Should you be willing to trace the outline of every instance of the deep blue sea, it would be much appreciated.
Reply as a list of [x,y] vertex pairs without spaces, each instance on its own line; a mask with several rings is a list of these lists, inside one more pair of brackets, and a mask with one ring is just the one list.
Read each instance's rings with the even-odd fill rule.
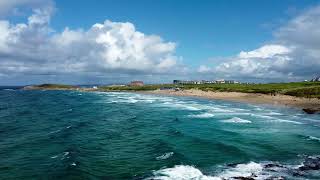
[[123,179],[168,179],[178,180],[237,179],[241,178],[262,179],[282,178],[287,179],[320,179],[319,170],[307,169],[307,164],[316,159],[320,153],[320,115],[307,115],[298,109],[240,103],[217,100],[210,100],[186,97],[178,97],[118,92],[37,91],[14,90],[10,88],[3,88],[0,92],[0,179]]

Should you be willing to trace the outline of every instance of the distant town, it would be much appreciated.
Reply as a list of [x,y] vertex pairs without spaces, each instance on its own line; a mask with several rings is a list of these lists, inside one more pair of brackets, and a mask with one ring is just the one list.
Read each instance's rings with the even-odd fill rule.
[[[240,82],[233,80],[226,80],[222,79],[220,80],[214,80],[210,81],[206,80],[173,80],[173,84],[179,85],[196,84],[227,84],[241,84]],[[132,81],[127,85],[130,86],[143,86],[144,84],[144,82],[142,81]]]
[[233,80],[226,80],[222,79],[220,80],[215,80],[211,81],[205,80],[197,80],[193,81],[191,80],[192,81],[178,80],[173,80],[173,84],[239,84],[240,82]]
[[[234,80],[228,80],[220,79],[218,80],[173,80],[172,84],[177,85],[193,85],[210,84],[254,84],[256,83],[241,82]],[[126,85],[124,84],[110,85],[110,87],[119,86],[144,86],[144,82],[139,80],[140,81],[132,81]],[[317,76],[310,80],[303,80],[306,82],[310,81],[311,82],[320,82],[320,76]]]

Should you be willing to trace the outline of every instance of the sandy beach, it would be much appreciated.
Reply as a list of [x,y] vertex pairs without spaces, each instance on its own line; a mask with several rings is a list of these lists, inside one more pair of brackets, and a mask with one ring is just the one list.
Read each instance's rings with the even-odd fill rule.
[[172,90],[162,90],[148,91],[144,93],[153,94],[171,95],[176,96],[185,96],[198,97],[212,99],[228,100],[230,101],[243,102],[257,104],[267,104],[285,106],[298,108],[303,109],[315,109],[320,110],[320,100],[315,98],[302,98],[284,95],[277,95],[273,96],[264,94],[246,93],[232,92],[213,92],[209,91],[209,92],[193,89],[189,90],[182,90],[178,91]]
[[[145,94],[154,94],[174,96],[184,96],[197,97],[211,99],[216,99],[247,103],[258,104],[264,104],[271,105],[284,106],[302,109],[308,113],[312,114],[315,113],[320,113],[320,99],[314,98],[309,98],[297,97],[285,95],[278,94],[274,95],[267,94],[253,93],[227,92],[222,92],[204,91],[196,89],[190,89],[188,90],[178,90],[180,91],[172,90],[164,90],[142,91],[127,91],[129,92],[133,92]],[[106,90],[102,90],[90,88],[58,88],[30,86],[27,86],[22,89],[27,90],[65,90],[88,91],[100,91],[104,92]]]

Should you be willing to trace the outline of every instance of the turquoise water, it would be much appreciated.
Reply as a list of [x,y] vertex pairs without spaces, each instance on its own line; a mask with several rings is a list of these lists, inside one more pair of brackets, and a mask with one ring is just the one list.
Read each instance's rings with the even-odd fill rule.
[[[320,155],[320,115],[307,115],[297,109],[247,104],[216,100],[209,100],[184,97],[173,97],[127,93],[112,93],[61,91],[33,91],[11,90],[0,90],[0,179],[163,179],[230,179],[237,176],[250,176],[256,179],[265,179],[276,176],[286,177],[290,179],[320,179],[318,170],[306,171],[297,175],[293,172],[303,163],[306,157]],[[268,169],[264,166],[271,163],[278,164],[277,169]]]

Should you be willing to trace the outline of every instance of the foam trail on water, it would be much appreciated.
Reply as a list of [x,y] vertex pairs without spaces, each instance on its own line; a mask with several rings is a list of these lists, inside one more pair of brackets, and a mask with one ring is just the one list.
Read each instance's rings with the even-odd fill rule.
[[255,114],[251,114],[251,116],[258,117],[258,118],[267,119],[272,122],[283,122],[287,123],[300,124],[305,124],[300,122],[290,120],[275,118],[277,117],[266,116],[268,115]]
[[156,157],[156,160],[164,160],[169,158],[174,155],[174,152],[169,152],[167,153],[166,153],[160,156]]
[[251,121],[239,118],[240,117],[233,117],[233,118],[226,120],[222,120],[222,122],[229,123],[253,123]]
[[203,114],[189,115],[188,116],[188,117],[197,118],[209,118],[214,117],[214,114],[208,113],[201,113]]
[[317,141],[320,142],[320,138],[312,136],[308,136],[308,139],[311,140]]
[[274,121],[277,122],[283,122],[297,124],[305,124],[300,122],[290,120],[280,119],[276,119],[276,117]]

